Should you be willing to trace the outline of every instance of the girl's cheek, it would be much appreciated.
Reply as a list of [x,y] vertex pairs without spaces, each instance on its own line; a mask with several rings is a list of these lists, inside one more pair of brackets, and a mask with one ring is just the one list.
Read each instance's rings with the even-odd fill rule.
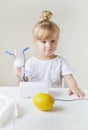
[[43,49],[45,47],[41,45],[40,44],[39,49]]
[[56,45],[52,45],[53,48],[56,48]]

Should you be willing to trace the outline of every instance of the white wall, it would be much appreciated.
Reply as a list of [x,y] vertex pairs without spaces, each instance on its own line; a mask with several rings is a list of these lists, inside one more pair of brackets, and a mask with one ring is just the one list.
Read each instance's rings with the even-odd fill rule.
[[57,53],[63,56],[68,60],[68,61],[76,70],[75,76],[77,80],[80,87],[88,87],[88,72],[87,74],[88,66],[88,62],[87,58],[88,52],[87,50],[88,46],[88,36],[87,38],[88,30],[88,1],[86,0],[47,0],[31,0],[33,1],[27,0],[0,0],[0,51],[0,86],[11,85],[16,85],[16,78],[13,74],[13,67],[12,69],[14,59],[12,57],[5,54],[5,50],[9,50],[13,52],[15,47],[17,49],[18,55],[18,56],[22,57],[21,50],[25,47],[29,46],[31,48],[30,49],[27,53],[27,58],[35,53],[35,49],[32,46],[33,42],[32,41],[32,29],[34,25],[38,20],[41,14],[42,10],[50,10],[52,11],[54,15],[52,19],[53,20],[60,26],[61,31],[61,35],[59,44],[60,44],[58,48]]

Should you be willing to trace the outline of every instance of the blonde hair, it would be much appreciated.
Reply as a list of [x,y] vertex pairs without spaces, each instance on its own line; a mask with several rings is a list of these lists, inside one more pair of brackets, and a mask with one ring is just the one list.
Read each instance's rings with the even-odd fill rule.
[[56,23],[55,23],[51,21],[50,20],[53,14],[51,13],[53,12],[47,11],[43,11],[42,13],[42,17],[41,15],[40,19],[36,24],[33,29],[33,35],[35,40],[43,40],[51,38],[53,35],[57,35],[59,38],[59,34],[60,30]]

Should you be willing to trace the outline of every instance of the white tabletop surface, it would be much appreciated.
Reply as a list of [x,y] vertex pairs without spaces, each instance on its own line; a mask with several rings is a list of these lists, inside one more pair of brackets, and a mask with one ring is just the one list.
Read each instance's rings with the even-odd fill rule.
[[[19,92],[19,88],[17,87],[0,87],[0,94],[3,94],[8,96],[14,99],[25,111],[24,115],[22,117],[18,118],[15,119],[9,122],[5,127],[1,128],[0,129],[1,130],[88,130],[88,100],[83,100],[65,101],[55,100],[55,102],[53,108],[52,107],[51,111],[41,111],[37,109],[34,105],[32,101],[32,99],[22,99],[19,95],[18,90]],[[57,93],[60,95],[58,97],[59,99],[63,99],[72,100],[77,98],[74,95],[70,97],[67,93],[67,89],[55,89],[54,96],[56,92]],[[88,96],[87,91],[86,89],[86,94],[87,94],[85,98],[87,98]]]

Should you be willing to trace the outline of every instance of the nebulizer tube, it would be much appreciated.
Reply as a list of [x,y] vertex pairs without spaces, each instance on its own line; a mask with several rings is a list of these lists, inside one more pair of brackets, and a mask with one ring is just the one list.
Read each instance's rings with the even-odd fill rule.
[[26,59],[25,52],[30,48],[28,47],[27,47],[22,50],[22,51],[24,63],[23,68],[24,66],[24,72],[23,79],[25,82],[25,67]]

